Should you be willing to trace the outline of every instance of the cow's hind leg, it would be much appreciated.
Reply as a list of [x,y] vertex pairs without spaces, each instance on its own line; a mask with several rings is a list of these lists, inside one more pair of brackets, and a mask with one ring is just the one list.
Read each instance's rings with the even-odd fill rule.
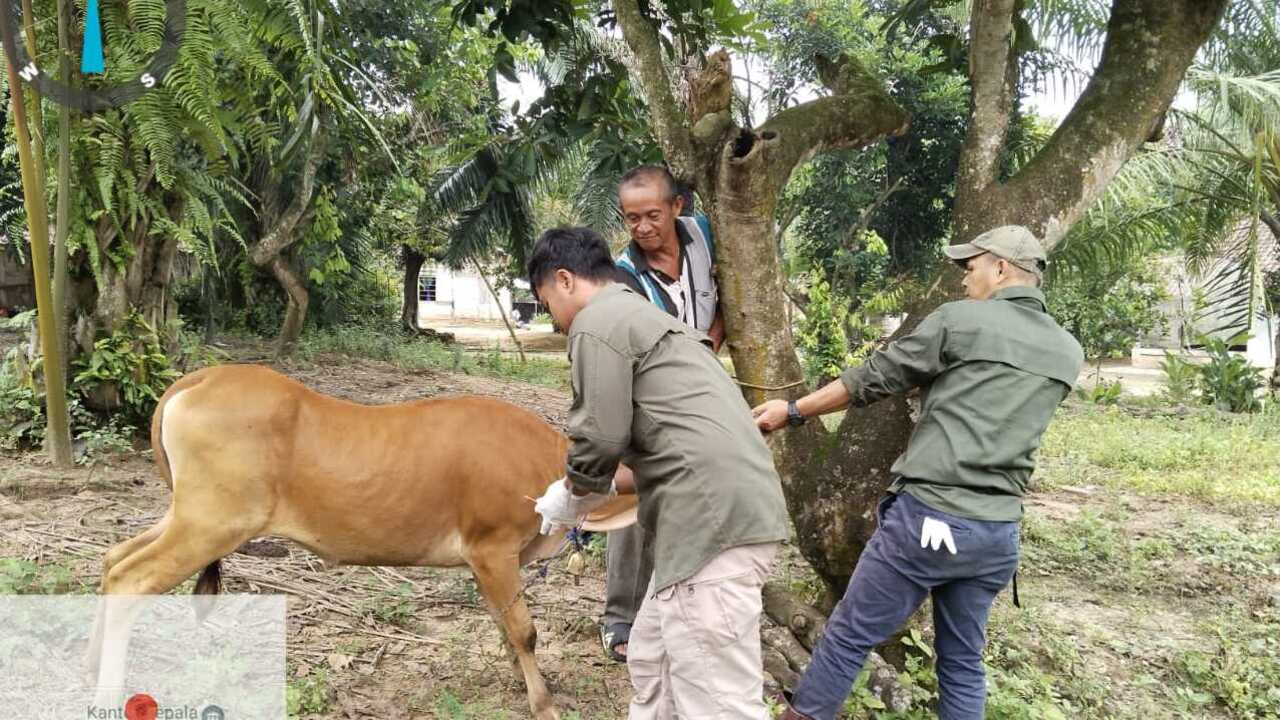
[[533,715],[536,720],[558,720],[559,716],[550,693],[537,666],[535,657],[536,631],[522,593],[518,554],[505,546],[471,550],[468,560],[480,589],[516,657],[523,674]]
[[102,590],[106,602],[102,614],[101,645],[98,680],[98,706],[113,708],[123,689],[130,632],[134,621],[143,608],[144,596],[162,594],[172,589],[211,563],[229,554],[253,534],[238,527],[184,518],[183,523],[169,523],[156,539],[135,551],[115,564],[103,579]]
[[[110,548],[103,558],[102,583],[104,583],[111,569],[128,556],[148,545],[161,535],[170,520],[172,513],[172,506],[158,522],[146,530]],[[105,613],[108,601],[104,596],[99,601],[85,657],[85,666],[86,676],[91,684],[97,679],[102,642],[102,632]]]
[[104,556],[102,577],[103,581],[111,569],[122,560],[141,548],[149,544],[159,537],[166,527],[172,516],[172,506],[159,521],[143,532],[113,546]]

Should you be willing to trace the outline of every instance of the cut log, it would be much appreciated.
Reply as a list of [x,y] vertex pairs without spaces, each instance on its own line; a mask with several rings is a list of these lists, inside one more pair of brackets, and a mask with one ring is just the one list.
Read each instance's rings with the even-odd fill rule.
[[763,600],[765,613],[778,625],[788,628],[798,641],[810,652],[815,648],[825,626],[826,616],[815,608],[801,601],[779,583],[769,581],[763,588]]
[[811,657],[809,652],[802,646],[788,629],[781,627],[774,627],[763,630],[762,639],[765,646],[783,657],[791,669],[798,674],[802,674],[808,667]]
[[[798,599],[778,583],[770,582],[762,589],[765,614],[779,626],[764,631],[762,635],[765,645],[766,662],[777,662],[780,655],[796,673],[802,674],[807,669],[812,653],[825,629],[826,617],[821,612]],[[898,670],[883,659],[879,653],[871,652],[864,666],[870,675],[867,686],[892,711],[906,711],[910,705],[910,694],[898,680]],[[787,690],[794,689],[794,684],[789,684],[776,673],[772,673]],[[798,676],[789,683],[798,681]]]
[[773,680],[779,690],[793,691],[801,675],[793,669],[785,656],[779,651],[765,643],[763,650],[763,669]]

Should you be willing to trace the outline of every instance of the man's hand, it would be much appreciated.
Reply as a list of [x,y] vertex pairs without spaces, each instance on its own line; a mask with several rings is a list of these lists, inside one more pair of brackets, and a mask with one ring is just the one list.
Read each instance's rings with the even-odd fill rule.
[[766,402],[752,409],[752,414],[756,421],[757,427],[765,434],[786,426],[788,421],[788,404],[785,400],[775,399]]
[[929,547],[936,552],[944,544],[951,554],[955,555],[957,551],[949,524],[927,516],[922,525],[921,538],[921,548]]

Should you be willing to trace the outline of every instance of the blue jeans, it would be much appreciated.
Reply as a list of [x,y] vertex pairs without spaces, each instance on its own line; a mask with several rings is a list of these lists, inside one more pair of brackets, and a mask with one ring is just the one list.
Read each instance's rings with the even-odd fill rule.
[[[1009,583],[1018,565],[1019,523],[977,521],[938,512],[905,492],[884,498],[878,508],[879,526],[861,555],[845,595],[832,613],[807,671],[793,694],[792,708],[813,720],[833,719],[844,703],[869,653],[900,629],[928,595],[932,595],[937,675],[940,693],[940,720],[981,720],[984,715],[986,688],[982,659],[988,615],[997,593]],[[927,516],[950,524],[958,554],[951,555],[944,546],[937,551],[920,547],[921,527]]]

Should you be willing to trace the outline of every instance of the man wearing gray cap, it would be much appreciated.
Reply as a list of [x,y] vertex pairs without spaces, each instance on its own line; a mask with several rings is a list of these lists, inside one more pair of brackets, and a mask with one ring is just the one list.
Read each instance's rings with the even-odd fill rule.
[[969,243],[948,247],[945,253],[964,269],[963,287],[969,299],[945,304],[926,317],[915,330],[872,355],[863,365],[845,371],[838,380],[796,401],[771,400],[752,410],[762,432],[801,424],[810,417],[921,388],[920,416],[906,450],[891,469],[895,480],[876,511],[879,525],[859,559],[845,595],[834,610],[807,672],[798,684],[784,720],[830,720],[840,710],[869,652],[899,629],[928,596],[932,596],[941,720],[967,720],[983,718],[986,689],[982,660],[987,619],[995,597],[1013,578],[1018,564],[1022,499],[1035,466],[1034,454],[1057,406],[1070,391],[1084,362],[1080,345],[1049,316],[1039,286],[1046,259],[1041,243],[1023,226],[1002,226],[986,232]]

